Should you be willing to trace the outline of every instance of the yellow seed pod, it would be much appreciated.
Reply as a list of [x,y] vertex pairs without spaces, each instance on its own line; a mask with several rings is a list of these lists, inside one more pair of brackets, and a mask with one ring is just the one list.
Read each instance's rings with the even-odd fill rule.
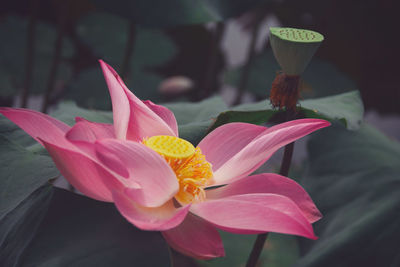
[[195,152],[195,147],[189,142],[183,139],[173,136],[169,136],[164,135],[160,136],[153,136],[143,142],[145,145],[165,157],[175,159],[185,159],[191,157]]

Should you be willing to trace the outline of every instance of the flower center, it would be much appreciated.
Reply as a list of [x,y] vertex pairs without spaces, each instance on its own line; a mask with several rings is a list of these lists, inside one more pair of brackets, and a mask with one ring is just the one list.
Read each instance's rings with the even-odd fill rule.
[[143,144],[155,151],[164,157],[175,173],[179,183],[179,192],[175,195],[175,199],[182,204],[186,204],[192,202],[199,202],[205,200],[205,194],[204,187],[211,184],[213,175],[212,171],[212,167],[210,163],[206,161],[205,157],[201,152],[200,148],[196,148],[189,142],[180,138],[172,136],[154,136],[144,140]]

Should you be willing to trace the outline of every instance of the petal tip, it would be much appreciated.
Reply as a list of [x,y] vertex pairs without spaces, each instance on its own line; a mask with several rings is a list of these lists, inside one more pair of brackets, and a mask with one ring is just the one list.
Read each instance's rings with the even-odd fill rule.
[[331,123],[330,122],[325,120],[321,120],[321,124],[325,127],[331,126]]
[[214,253],[211,254],[198,256],[194,255],[193,257],[194,257],[201,260],[210,260],[216,258],[224,257],[226,256],[224,248],[222,246],[222,248],[218,250]]
[[98,60],[103,71],[103,72],[107,72],[110,71],[115,77],[117,73],[116,72],[111,66],[101,59]]
[[309,228],[311,229],[307,229],[307,233],[302,235],[302,236],[312,240],[317,240],[318,238],[318,236],[316,236],[313,228],[311,224],[310,223],[310,227]]
[[313,221],[312,219],[311,223],[314,223],[322,219],[323,217],[323,215],[317,208],[313,217]]
[[313,232],[313,235],[309,237],[308,238],[312,240],[316,240],[320,237],[316,236]]
[[81,121],[85,121],[87,120],[82,117],[77,116],[76,118],[75,116],[75,122],[77,123]]

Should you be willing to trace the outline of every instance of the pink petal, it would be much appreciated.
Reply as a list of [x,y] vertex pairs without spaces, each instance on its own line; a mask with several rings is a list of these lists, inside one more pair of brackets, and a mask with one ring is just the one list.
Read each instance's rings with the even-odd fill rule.
[[235,233],[247,234],[251,233],[274,232],[297,235],[313,239],[316,239],[311,225],[296,204],[291,200],[285,196],[272,194],[248,194],[244,195],[237,195],[215,200],[210,200],[199,203],[193,204],[190,211],[213,224],[217,227],[223,230]]
[[159,207],[152,207],[154,208],[144,207],[139,205],[127,195],[122,192],[124,191],[113,191],[113,197],[114,201],[117,208],[120,212],[129,222],[133,224],[137,227],[143,230],[149,230],[162,231],[170,229],[175,227],[181,223],[185,218],[191,205],[184,206],[186,207],[175,208],[172,200],[168,201],[163,205]]
[[171,247],[184,254],[199,259],[208,259],[226,256],[221,238],[217,230],[212,225],[200,218],[189,213],[181,224],[175,228],[162,232],[163,236]]
[[92,143],[99,139],[110,138],[115,138],[114,129],[113,125],[109,124],[91,122],[81,118],[77,118],[77,123],[66,133],[66,138],[71,141],[84,141]]
[[115,179],[110,173],[97,163],[85,155],[76,151],[70,150],[47,142],[43,140],[42,141],[45,147],[50,154],[57,167],[61,173],[74,187],[85,195],[92,198],[102,201],[112,202],[112,194],[106,185],[104,184],[103,179],[111,181]]
[[[155,107],[152,107],[158,111],[156,113],[139,99],[128,89],[115,71],[108,65],[102,61],[100,61],[101,66],[109,88],[113,104],[113,110],[114,122],[116,133],[118,139],[126,139],[139,142],[144,138],[156,135],[169,135],[176,136],[175,130],[168,126],[173,124],[170,118],[171,114],[167,115],[165,111]],[[162,118],[157,114],[162,114],[163,118]],[[168,120],[168,124],[164,119]]]
[[126,140],[126,138],[129,121],[131,111],[130,110],[129,100],[127,98],[125,93],[120,84],[116,78],[118,75],[110,66],[103,61],[99,60],[106,82],[107,83],[112,101],[113,115],[113,123],[115,130],[115,134],[118,139]]
[[236,195],[259,193],[269,193],[286,196],[292,200],[301,210],[310,223],[312,223],[320,219],[322,215],[319,211],[306,191],[296,182],[286,177],[272,173],[264,173],[243,178],[228,185],[206,191],[207,193],[207,199],[214,199],[223,198]]
[[204,138],[198,145],[208,161],[212,164],[214,171],[218,169],[226,162],[234,156],[250,143],[255,138],[267,129],[266,127],[259,126],[247,123],[229,123],[215,129]]
[[36,111],[25,109],[4,108],[0,108],[0,113],[16,124],[37,141],[43,145],[39,138],[47,142],[60,145],[62,144],[69,145],[65,138],[65,134],[70,128],[69,126],[45,114]]
[[167,123],[149,108],[139,99],[135,95],[126,89],[125,91],[128,97],[131,108],[131,115],[129,124],[128,128],[127,139],[134,141],[140,142],[145,138],[157,135],[165,135],[176,136],[175,132],[169,127]]
[[175,136],[178,136],[178,127],[176,119],[172,111],[171,111],[167,108],[163,106],[154,104],[152,101],[148,100],[142,102],[155,113],[162,119],[165,121],[165,122],[171,129],[174,132]]
[[[224,163],[222,164],[219,162],[220,167],[214,170],[215,185],[225,184],[249,175],[258,168],[276,151],[283,146],[292,142],[321,128],[329,126],[331,124],[325,120],[313,119],[301,119],[280,124],[267,129],[256,137],[247,145]],[[237,151],[234,140],[232,140],[230,144],[225,143],[224,147],[220,147],[215,153],[217,153],[226,160],[225,154],[233,155],[232,154],[231,150]],[[208,155],[204,153],[207,159]],[[217,159],[217,155],[213,156]],[[241,140],[236,140],[238,143]]]
[[[122,141],[114,139],[103,139],[96,142],[96,153],[101,162],[116,173],[123,173],[125,168],[128,170],[129,176],[125,181],[120,181],[128,187],[125,193],[140,205],[148,207],[157,207],[172,199],[179,189],[179,185],[175,174],[164,158],[152,150],[141,144],[130,141]],[[139,188],[131,186],[132,184],[141,186]]]

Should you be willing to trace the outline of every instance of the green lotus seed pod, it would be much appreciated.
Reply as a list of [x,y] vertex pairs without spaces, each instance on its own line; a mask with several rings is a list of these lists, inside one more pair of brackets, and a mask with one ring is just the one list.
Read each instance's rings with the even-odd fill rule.
[[324,39],[323,35],[317,32],[309,30],[290,28],[270,27],[270,40],[272,49],[275,56],[284,73],[291,75],[298,75],[302,74],[321,43]]

